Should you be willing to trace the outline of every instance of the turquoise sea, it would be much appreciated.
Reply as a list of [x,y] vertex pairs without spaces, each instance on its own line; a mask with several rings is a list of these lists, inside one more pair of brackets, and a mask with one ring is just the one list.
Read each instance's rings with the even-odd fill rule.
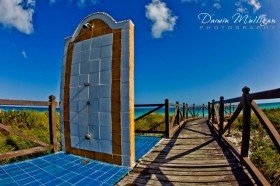
[[[48,108],[46,107],[27,107],[9,106],[0,106],[0,110],[6,111],[15,110],[32,110],[42,112],[48,111]],[[263,109],[267,109],[280,108],[280,102],[277,102],[273,103],[263,103],[259,104],[260,108]],[[143,108],[135,108],[135,116],[136,118],[147,112],[151,110],[156,107],[151,107],[147,108],[145,107]],[[203,116],[203,112],[201,108],[195,108],[195,114],[199,116]],[[162,114],[163,116],[164,112],[164,108],[160,109],[155,113]],[[170,114],[171,116],[174,112],[174,107],[170,107]],[[189,113],[189,117],[193,111],[191,107]],[[205,116],[207,116],[208,112],[206,108],[205,111]],[[232,105],[232,109],[233,111],[235,107],[236,109],[236,105]],[[226,112],[229,112],[229,108],[225,108]],[[57,111],[59,111],[59,108],[57,108]]]

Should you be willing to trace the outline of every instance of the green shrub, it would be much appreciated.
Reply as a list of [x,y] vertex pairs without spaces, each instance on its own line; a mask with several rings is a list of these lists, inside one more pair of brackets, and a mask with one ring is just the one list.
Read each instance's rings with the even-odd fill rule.
[[135,122],[135,130],[141,130],[148,131],[146,130],[157,131],[164,131],[165,129],[164,115],[162,115],[155,113],[153,113]]
[[[252,114],[251,121],[251,129],[250,152],[251,150],[250,158],[252,161],[270,182],[271,184],[276,185],[280,185],[280,156],[274,145],[270,139],[264,128],[258,119],[255,114]],[[264,112],[269,119],[277,130],[280,133],[280,109],[265,109]],[[232,126],[233,129],[237,129],[241,134],[242,128],[242,113],[234,122]]]
[[[49,125],[48,112],[42,112],[27,110],[20,111],[14,111],[0,112],[0,123],[8,126],[15,130],[21,131],[24,134],[35,138],[46,143],[50,143],[49,134]],[[18,136],[9,133],[1,129],[0,136],[0,153],[10,152],[13,151],[31,148],[39,145],[24,139]],[[41,153],[41,154],[25,156],[12,159],[8,160],[3,160],[2,163],[7,163],[15,161],[22,160],[32,157],[40,155],[46,153]],[[60,128],[59,123],[60,119],[59,113],[56,113],[56,122],[57,120],[56,128],[58,141],[60,141]]]

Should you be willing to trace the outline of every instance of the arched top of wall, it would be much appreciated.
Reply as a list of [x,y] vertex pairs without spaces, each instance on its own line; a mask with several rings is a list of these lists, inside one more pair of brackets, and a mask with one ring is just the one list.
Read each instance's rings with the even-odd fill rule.
[[96,12],[84,18],[79,24],[74,33],[71,37],[65,38],[65,39],[67,42],[72,41],[74,41],[77,36],[78,36],[80,32],[83,27],[83,25],[95,19],[99,19],[103,21],[112,29],[122,29],[124,30],[129,29],[129,25],[131,24],[133,25],[132,21],[130,20],[126,20],[118,22],[113,19],[110,15],[104,12]]

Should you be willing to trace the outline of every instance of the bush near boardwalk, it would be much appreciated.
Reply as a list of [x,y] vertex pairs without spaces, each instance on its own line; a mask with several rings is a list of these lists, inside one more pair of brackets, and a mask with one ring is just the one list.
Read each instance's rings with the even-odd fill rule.
[[[0,123],[8,126],[14,129],[21,131],[22,133],[35,138],[46,143],[50,143],[49,134],[49,125],[48,112],[42,112],[26,110],[20,111],[0,111]],[[35,147],[40,145],[31,142],[26,140],[13,134],[9,134],[9,133],[1,129],[0,136],[0,154],[7,152],[15,151]],[[45,153],[40,154],[32,155],[15,158],[12,159],[2,160],[1,163],[8,163],[34,157],[34,156],[38,156]],[[56,117],[57,125],[56,129],[57,133],[58,141],[60,140],[59,113],[56,113]],[[45,152],[48,153],[50,152]]]
[[[273,185],[280,185],[280,155],[277,150],[273,143],[266,132],[264,128],[256,116],[252,114],[251,122],[250,151],[250,158],[252,161],[270,182]],[[278,132],[280,133],[280,109],[264,109],[263,111],[272,123]],[[240,147],[241,143],[242,119],[242,116],[239,116],[233,124],[232,127],[232,131],[233,137],[235,137],[239,142],[238,146]]]

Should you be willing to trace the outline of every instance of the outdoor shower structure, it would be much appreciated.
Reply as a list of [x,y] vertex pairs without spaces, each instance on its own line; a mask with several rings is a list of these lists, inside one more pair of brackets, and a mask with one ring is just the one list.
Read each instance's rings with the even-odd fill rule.
[[132,167],[135,163],[134,130],[134,24],[129,20],[116,22],[112,17],[105,13],[98,12],[86,17],[78,26],[72,37],[66,38],[62,69],[61,86],[61,138],[63,151],[85,157],[120,165]]

